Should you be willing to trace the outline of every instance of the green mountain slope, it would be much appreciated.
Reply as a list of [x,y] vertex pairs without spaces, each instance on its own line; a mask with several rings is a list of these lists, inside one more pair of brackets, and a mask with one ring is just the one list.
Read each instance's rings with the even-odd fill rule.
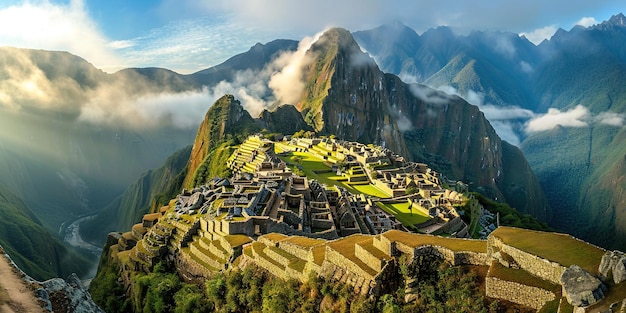
[[74,272],[81,276],[86,274],[91,270],[88,264],[91,260],[65,247],[61,241],[52,235],[46,230],[30,208],[19,198],[4,187],[0,186],[0,225],[0,244],[20,268],[35,279],[42,280],[54,277],[65,277]]

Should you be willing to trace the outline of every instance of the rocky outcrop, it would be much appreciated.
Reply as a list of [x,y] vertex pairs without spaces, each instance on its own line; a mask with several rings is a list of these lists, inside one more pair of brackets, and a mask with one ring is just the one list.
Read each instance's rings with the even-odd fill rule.
[[72,274],[65,280],[58,278],[54,278],[42,283],[44,290],[48,293],[48,298],[52,304],[52,308],[54,312],[64,312],[87,313],[101,312],[104,313],[104,311],[94,303],[89,293],[76,274]]
[[585,307],[594,304],[604,297],[607,291],[606,286],[596,277],[587,272],[577,265],[572,265],[563,272],[560,281],[563,287],[564,294],[571,305],[579,307]]
[[604,280],[608,279],[612,273],[613,280],[616,285],[626,280],[626,254],[620,251],[608,251],[603,256],[598,270]]

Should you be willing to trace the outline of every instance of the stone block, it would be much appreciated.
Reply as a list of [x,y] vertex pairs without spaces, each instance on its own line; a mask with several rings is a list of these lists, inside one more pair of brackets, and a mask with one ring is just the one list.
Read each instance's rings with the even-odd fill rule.
[[572,265],[563,272],[560,279],[561,284],[563,287],[564,294],[571,305],[579,307],[585,307],[594,304],[605,296],[607,289],[601,280],[584,270],[577,265]]

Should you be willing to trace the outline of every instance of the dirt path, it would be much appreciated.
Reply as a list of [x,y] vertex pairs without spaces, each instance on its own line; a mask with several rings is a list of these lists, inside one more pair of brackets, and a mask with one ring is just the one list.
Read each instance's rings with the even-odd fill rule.
[[19,274],[14,271],[14,269],[3,254],[0,257],[0,313],[27,312],[46,312],[38,303],[33,291],[29,287],[21,278]]

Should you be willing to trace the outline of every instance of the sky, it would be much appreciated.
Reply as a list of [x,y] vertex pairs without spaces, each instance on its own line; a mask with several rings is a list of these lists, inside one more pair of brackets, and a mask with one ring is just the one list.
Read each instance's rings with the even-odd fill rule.
[[559,28],[570,29],[575,25],[589,26],[608,19],[614,14],[626,12],[624,2],[612,0],[581,1],[563,0],[548,1],[540,0],[441,0],[437,1],[427,0],[309,0],[303,1],[281,0],[106,0],[0,0],[0,46],[67,51],[80,56],[106,72],[111,72],[128,67],[162,67],[186,74],[217,65],[233,55],[244,52],[257,42],[265,43],[274,39],[300,39],[314,34],[330,26],[344,27],[352,31],[370,29],[385,23],[399,21],[413,28],[420,34],[432,27],[449,26],[461,34],[473,30],[497,30],[517,33],[536,43],[551,36]]

